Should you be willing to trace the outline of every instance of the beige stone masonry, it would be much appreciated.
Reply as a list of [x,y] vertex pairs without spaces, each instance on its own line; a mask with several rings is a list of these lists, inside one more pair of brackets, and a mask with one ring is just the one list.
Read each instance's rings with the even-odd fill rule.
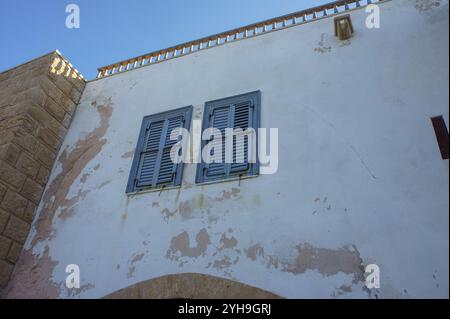
[[2,289],[6,286],[29,232],[37,206],[49,177],[54,161],[71,121],[80,98],[85,86],[85,80],[65,59],[59,52],[55,51],[9,70],[0,73],[0,298]]

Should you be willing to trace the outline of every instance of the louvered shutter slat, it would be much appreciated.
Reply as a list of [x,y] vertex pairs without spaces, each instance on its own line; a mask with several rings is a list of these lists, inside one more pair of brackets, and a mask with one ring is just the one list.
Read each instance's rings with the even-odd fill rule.
[[[234,173],[248,170],[249,166],[248,161],[248,138],[244,136],[244,143],[241,145],[237,145],[237,139],[238,138],[234,137],[233,148],[233,163],[231,163],[230,172]],[[249,125],[250,115],[250,108],[252,104],[248,103],[235,104],[234,119],[234,128],[240,128],[244,130],[248,129]],[[244,161],[243,163],[237,163],[237,159],[243,155]]]
[[166,146],[175,144],[178,142],[175,140],[170,140],[170,137],[171,133],[174,129],[182,127],[183,122],[183,118],[182,116],[179,116],[169,119],[168,132],[166,136],[165,144]]
[[162,132],[164,121],[159,121],[151,123],[147,135],[148,133],[147,141],[145,146],[145,150],[149,150],[158,149]]
[[214,148],[216,151],[220,146],[222,150],[221,164],[216,162],[208,164],[205,167],[206,172],[206,176],[214,176],[221,175],[225,174],[225,130],[228,126],[230,114],[230,109],[228,105],[227,107],[219,108],[215,109],[212,114],[211,125],[210,127],[216,128],[216,129],[220,130],[222,137],[222,141],[215,141]]
[[151,185],[153,176],[154,175],[158,149],[164,121],[158,121],[154,122],[150,122],[149,127],[146,133],[145,143],[143,151],[141,154],[140,167],[136,181],[136,186],[143,187]]
[[142,153],[141,158],[141,165],[140,172],[139,176],[137,180],[137,186],[140,187],[147,186],[151,185],[155,167],[157,155],[157,151],[149,151],[151,152],[146,152]]
[[175,176],[174,174],[176,170],[177,164],[173,163],[172,158],[171,160],[170,153],[171,149],[177,142],[177,140],[171,140],[170,137],[172,131],[178,128],[183,127],[183,116],[179,115],[168,119],[168,127],[163,149],[161,150],[162,152],[161,161],[158,175],[157,184],[167,183],[172,182]]

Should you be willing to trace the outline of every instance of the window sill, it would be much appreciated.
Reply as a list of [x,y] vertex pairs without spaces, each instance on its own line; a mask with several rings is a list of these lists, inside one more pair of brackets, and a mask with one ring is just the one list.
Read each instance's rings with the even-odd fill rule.
[[214,184],[233,182],[240,181],[248,179],[256,178],[260,175],[258,174],[254,175],[250,175],[238,177],[229,178],[225,179],[220,179],[198,183],[192,184],[184,184],[176,186],[159,187],[154,189],[148,189],[126,193],[127,196],[132,197],[142,194],[161,192],[168,190],[172,190],[182,188],[189,188]]

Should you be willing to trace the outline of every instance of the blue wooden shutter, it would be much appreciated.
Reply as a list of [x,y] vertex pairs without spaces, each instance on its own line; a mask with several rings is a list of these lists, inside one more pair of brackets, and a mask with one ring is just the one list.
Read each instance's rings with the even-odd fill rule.
[[170,155],[171,148],[179,141],[170,139],[170,135],[173,130],[181,127],[189,130],[192,113],[192,106],[187,107],[150,116],[144,118],[138,143],[135,154],[127,188],[127,192],[148,188],[153,188],[164,185],[180,185],[183,168],[183,162],[177,164],[172,162]]
[[[233,163],[225,163],[225,143],[226,137],[225,132],[225,128],[240,128],[244,131],[249,128],[253,128],[257,138],[257,130],[259,126],[260,108],[260,92],[257,91],[228,98],[206,102],[203,123],[203,129],[210,127],[216,128],[220,130],[222,135],[222,163],[213,163],[207,164],[203,162],[199,164],[197,172],[196,183],[242,175],[256,175],[259,171],[259,167],[258,163],[249,163],[249,140],[245,134],[243,145],[237,145],[237,138],[233,137]],[[244,160],[242,163],[236,163],[239,154],[243,154]],[[211,141],[202,141],[202,149],[205,145]],[[257,151],[257,144],[255,148]]]

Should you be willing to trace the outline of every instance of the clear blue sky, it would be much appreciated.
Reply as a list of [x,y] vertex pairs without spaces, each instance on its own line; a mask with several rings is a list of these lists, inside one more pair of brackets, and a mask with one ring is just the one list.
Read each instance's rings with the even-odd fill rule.
[[[94,78],[98,67],[187,41],[273,17],[330,2],[331,0],[178,0],[76,0],[72,1],[54,0],[0,0],[0,72],[56,49],[60,51],[88,80]],[[71,3],[77,4],[80,9],[80,29],[68,29],[64,24],[68,15],[65,11],[66,5]]]

